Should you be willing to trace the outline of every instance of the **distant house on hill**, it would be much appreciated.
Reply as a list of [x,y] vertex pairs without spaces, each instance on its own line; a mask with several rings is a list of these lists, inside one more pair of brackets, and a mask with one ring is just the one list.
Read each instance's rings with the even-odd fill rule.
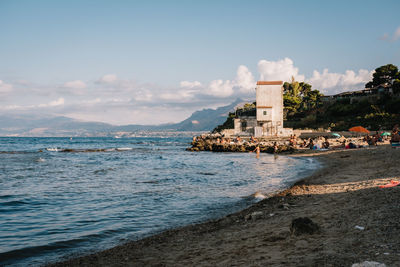
[[348,98],[352,99],[363,98],[372,97],[376,97],[382,95],[393,95],[393,90],[391,86],[389,85],[380,85],[374,87],[356,91],[343,92],[335,95],[330,95],[324,96],[322,97],[322,101],[327,102],[335,101],[335,100]]
[[258,81],[256,89],[256,105],[255,110],[245,112],[236,114],[237,116],[234,120],[234,129],[225,130],[225,135],[240,135],[247,136],[251,135],[257,137],[288,136],[293,133],[293,129],[283,128],[283,81]]

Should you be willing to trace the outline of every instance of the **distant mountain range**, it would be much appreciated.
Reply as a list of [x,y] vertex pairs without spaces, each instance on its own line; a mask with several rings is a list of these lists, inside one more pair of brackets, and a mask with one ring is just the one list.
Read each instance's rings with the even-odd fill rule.
[[213,109],[205,109],[195,112],[188,118],[178,123],[173,124],[151,125],[133,125],[115,126],[107,123],[91,122],[85,122],[66,117],[60,116],[55,117],[27,115],[0,115],[0,136],[31,136],[40,137],[45,136],[47,137],[56,136],[132,136],[134,132],[144,131],[172,132],[181,131],[210,131],[220,124],[224,122],[229,112],[234,110],[239,104],[243,103],[244,100],[238,99],[229,105]]

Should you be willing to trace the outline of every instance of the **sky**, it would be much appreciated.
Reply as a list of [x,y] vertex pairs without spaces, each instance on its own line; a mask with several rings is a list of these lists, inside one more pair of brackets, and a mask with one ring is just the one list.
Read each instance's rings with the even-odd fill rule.
[[277,80],[290,81],[292,75],[297,80],[306,82],[327,95],[347,91],[363,89],[366,82],[370,81],[375,68],[390,63],[400,67],[400,0],[297,1],[293,0],[237,1],[233,0],[195,1],[121,1],[88,1],[0,0],[0,115],[15,114],[27,114],[41,116],[65,116],[85,121],[107,122],[115,125],[134,124],[157,124],[181,121],[197,110],[227,105],[239,98],[253,101],[255,97],[255,84],[257,80]]

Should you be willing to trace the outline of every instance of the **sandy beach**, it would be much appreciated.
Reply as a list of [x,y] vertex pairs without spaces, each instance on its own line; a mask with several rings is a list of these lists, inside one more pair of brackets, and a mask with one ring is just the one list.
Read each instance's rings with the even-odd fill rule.
[[[270,198],[261,201],[247,209],[220,219],[167,231],[141,240],[121,245],[108,250],[58,263],[50,266],[350,266],[355,263],[367,261],[375,261],[391,266],[400,266],[400,187],[378,188],[392,180],[400,180],[400,149],[392,149],[388,144],[375,147],[358,149],[316,152],[306,150],[291,156],[298,157],[314,157],[321,161],[323,168],[286,190]],[[294,219],[308,217],[315,225],[313,233],[303,233],[291,227]]]

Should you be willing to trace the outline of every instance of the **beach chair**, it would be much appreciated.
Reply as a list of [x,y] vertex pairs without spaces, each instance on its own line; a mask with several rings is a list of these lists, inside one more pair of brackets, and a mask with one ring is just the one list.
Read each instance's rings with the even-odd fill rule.
[[392,148],[400,148],[400,142],[392,142],[391,145]]

